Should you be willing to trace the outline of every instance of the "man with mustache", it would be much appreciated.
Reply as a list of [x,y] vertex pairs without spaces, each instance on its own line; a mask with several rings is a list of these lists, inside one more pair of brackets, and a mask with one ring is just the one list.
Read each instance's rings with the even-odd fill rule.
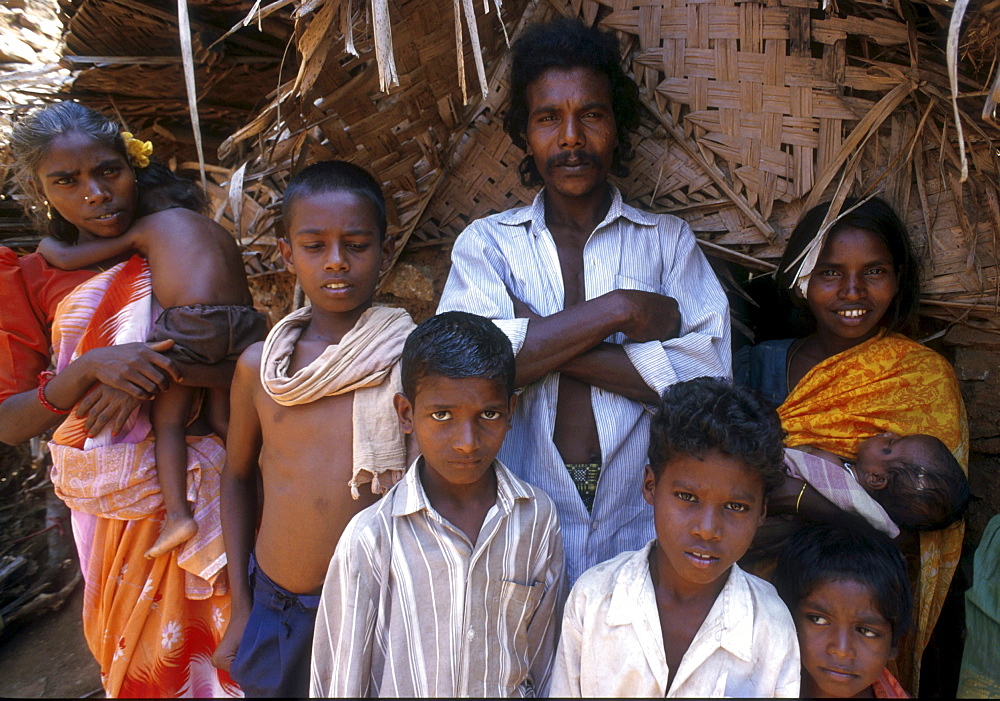
[[625,204],[618,189],[608,182],[609,174],[624,176],[633,153],[628,137],[639,121],[638,89],[622,69],[616,36],[566,18],[529,27],[512,47],[511,104],[503,122],[508,135],[527,153],[519,168],[524,185],[545,185],[531,204],[474,221],[457,239],[451,256],[453,264],[438,311],[463,310],[490,318],[510,337],[516,356],[517,386],[525,388],[500,457],[518,476],[546,491],[557,505],[566,550],[568,579],[573,582],[584,570],[626,550],[637,550],[654,537],[652,510],[642,497],[643,469],[647,461],[649,414],[645,408],[673,383],[701,376],[729,376],[732,370],[727,299],[686,223],[673,216],[644,213]]

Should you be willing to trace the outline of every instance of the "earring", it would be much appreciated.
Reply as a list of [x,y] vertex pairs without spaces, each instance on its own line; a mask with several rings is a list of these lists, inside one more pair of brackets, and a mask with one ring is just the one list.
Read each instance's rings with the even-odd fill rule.
[[46,214],[48,220],[52,220],[53,219],[52,210],[51,206],[47,199],[43,201],[43,202],[47,209]]

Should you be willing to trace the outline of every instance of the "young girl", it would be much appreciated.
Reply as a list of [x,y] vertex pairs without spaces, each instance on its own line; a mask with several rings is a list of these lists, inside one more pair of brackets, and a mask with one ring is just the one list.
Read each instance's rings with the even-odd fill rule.
[[792,613],[798,635],[802,665],[801,698],[908,698],[907,694],[886,668],[888,661],[895,658],[900,639],[910,623],[911,601],[905,561],[898,549],[872,531],[845,529],[824,524],[805,527],[794,536],[779,560],[774,582],[779,594]]
[[[160,163],[150,159],[151,143],[139,141],[126,132],[121,135],[143,188],[138,207],[141,215],[123,235],[73,243],[46,236],[39,244],[38,251],[51,265],[64,270],[78,270],[135,250],[147,259],[151,272],[153,295],[163,308],[147,341],[174,340],[174,346],[165,353],[175,361],[183,374],[190,371],[193,365],[212,365],[235,361],[244,348],[264,337],[266,330],[265,316],[253,308],[239,249],[232,237],[222,227],[198,213],[208,204],[194,183],[179,178]],[[188,502],[186,435],[197,387],[173,385],[154,399],[151,416],[154,433],[156,466],[166,514],[159,539],[144,553],[147,558],[156,558],[192,538],[199,530]],[[228,418],[228,386],[211,387],[208,417],[214,431],[224,440]],[[54,187],[72,187],[69,177],[55,181]]]
[[[846,200],[839,215],[820,238],[820,227],[829,210],[829,203],[810,210],[792,233],[779,268],[778,283],[804,306],[813,325],[807,336],[766,342],[740,352],[733,361],[736,380],[761,390],[770,403],[777,405],[789,448],[807,445],[853,460],[862,440],[890,431],[902,436],[925,433],[942,441],[965,470],[968,448],[968,431],[964,407],[954,371],[942,356],[899,333],[909,327],[919,299],[918,267],[903,222],[887,203],[874,197],[864,201]],[[960,522],[940,531],[920,532],[920,573],[918,585],[917,629],[899,659],[904,681],[915,687],[923,649],[933,629],[960,552],[963,526]],[[787,494],[779,490],[770,505],[790,504],[794,511],[810,497],[803,484],[798,493]]]

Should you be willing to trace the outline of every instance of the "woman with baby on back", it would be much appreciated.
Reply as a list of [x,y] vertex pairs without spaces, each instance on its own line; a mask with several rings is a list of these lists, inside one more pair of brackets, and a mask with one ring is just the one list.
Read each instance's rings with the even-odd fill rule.
[[[942,441],[966,470],[968,457],[968,430],[964,407],[953,369],[943,357],[902,334],[912,327],[919,300],[919,268],[904,225],[897,213],[882,199],[871,197],[859,200],[848,199],[826,227],[830,203],[819,205],[805,214],[790,237],[776,275],[778,285],[804,311],[812,331],[801,337],[767,341],[741,350],[734,358],[735,381],[757,388],[779,412],[788,447],[811,446],[853,461],[860,441],[883,434],[889,451],[898,437],[925,433]],[[903,646],[898,659],[901,681],[916,694],[918,686],[920,657],[939,614],[959,557],[964,526],[961,521],[940,531],[920,532],[920,569],[915,610],[916,629]]]
[[[215,318],[203,320],[209,331],[180,328],[173,322],[164,330],[159,306],[181,309],[196,302],[251,308],[239,251],[231,235],[197,211],[206,201],[196,186],[149,159],[150,144],[133,139],[116,122],[68,100],[35,112],[15,123],[10,142],[19,180],[40,231],[48,235],[41,252],[21,257],[0,247],[0,293],[6,304],[0,319],[0,441],[16,444],[52,429],[52,483],[69,508],[84,581],[84,635],[101,668],[102,682],[108,697],[222,696],[240,693],[226,674],[212,667],[210,658],[224,632],[230,609],[219,510],[219,476],[226,453],[190,388],[228,388],[234,367],[226,349],[213,360],[203,360],[201,338],[218,336]],[[179,539],[163,528],[171,500],[191,519]],[[156,468],[166,460],[153,435],[171,441],[175,475]],[[178,415],[172,425],[156,419],[157,404]],[[214,290],[223,290],[225,299],[189,299]],[[252,337],[263,331],[261,320],[254,319]],[[160,396],[177,395],[177,401],[160,402]],[[228,318],[243,314],[234,307]]]

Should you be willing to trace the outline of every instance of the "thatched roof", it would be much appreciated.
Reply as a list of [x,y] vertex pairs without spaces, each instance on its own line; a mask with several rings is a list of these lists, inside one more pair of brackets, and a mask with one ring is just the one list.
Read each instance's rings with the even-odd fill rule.
[[[619,182],[629,200],[650,210],[675,212],[689,221],[709,253],[759,271],[772,270],[787,236],[803,209],[833,197],[879,192],[903,213],[918,249],[925,253],[926,314],[992,325],[999,292],[994,243],[1000,231],[1000,202],[997,194],[999,129],[982,118],[984,92],[1000,39],[995,0],[975,4],[967,11],[957,76],[968,176],[964,182],[944,49],[950,9],[934,3],[839,2],[824,11],[816,0],[758,2],[661,0],[655,2],[524,0],[504,5],[500,16],[512,36],[525,21],[563,12],[618,30],[629,67],[640,86],[646,107],[631,176]],[[506,106],[504,42],[496,13],[477,17],[490,93],[484,98],[470,88],[471,103],[463,109],[456,73],[452,3],[430,0],[393,5],[390,14],[400,85],[381,92],[369,25],[354,15],[359,57],[347,55],[342,31],[345,2],[295,2],[299,72],[277,89],[278,97],[223,145],[220,154],[226,166],[243,167],[248,192],[271,210],[251,209],[242,219],[247,239],[268,242],[273,234],[273,209],[290,174],[315,159],[339,157],[364,165],[381,177],[393,201],[393,228],[410,249],[448,245],[470,220],[530,200],[531,194],[518,183],[516,165],[523,155],[502,132],[501,119]],[[465,41],[466,76],[475,76],[469,41]]]
[[[819,0],[771,0],[764,2],[661,0],[508,0],[506,4],[435,0],[367,4],[359,0],[189,1],[199,109],[216,215],[256,254],[251,260],[255,273],[280,269],[274,246],[277,207],[290,174],[317,159],[336,157],[362,164],[381,177],[391,201],[391,229],[409,250],[446,248],[470,220],[529,200],[532,194],[517,181],[516,165],[523,155],[503,133],[500,122],[506,106],[506,37],[531,20],[567,13],[618,31],[629,70],[640,85],[646,106],[630,176],[618,182],[630,201],[650,210],[675,212],[689,221],[709,253],[756,271],[772,270],[793,225],[805,207],[832,197],[880,192],[902,212],[925,262],[926,314],[994,326],[999,293],[994,242],[1000,231],[997,149],[1000,129],[982,116],[1000,45],[1000,0],[972,1],[961,25],[956,80],[962,137],[956,131],[945,48],[952,7],[941,2],[875,2],[843,0],[822,9]],[[179,49],[176,4],[167,0],[62,0],[60,7],[66,30],[64,63],[78,73],[67,94],[97,108],[118,110],[129,125],[183,167],[191,168],[194,155]],[[460,84],[456,47],[456,7],[460,15],[465,91]],[[388,75],[385,46],[392,46],[398,85],[381,86]],[[349,33],[358,56],[347,53]],[[387,7],[388,24],[375,22]]]
[[[66,95],[96,109],[117,111],[132,130],[157,143],[159,155],[190,160],[195,156],[180,47],[177,3],[169,0],[60,0],[60,12],[65,30],[65,49],[61,63],[79,73]],[[289,21],[273,18],[222,38],[251,9],[253,2],[242,0],[190,2],[189,7],[198,111],[208,161],[214,163],[217,145],[247,120],[249,114],[263,103],[268,93],[277,85],[283,59],[294,71],[294,57],[286,54],[291,27]]]

